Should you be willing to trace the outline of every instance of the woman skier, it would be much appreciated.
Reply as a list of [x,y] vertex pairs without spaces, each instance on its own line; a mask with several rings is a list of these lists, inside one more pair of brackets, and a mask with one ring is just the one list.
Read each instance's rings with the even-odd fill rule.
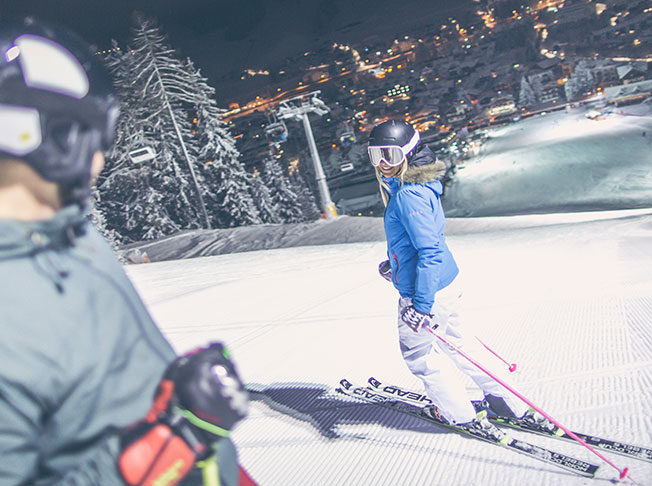
[[510,381],[502,369],[490,365],[493,357],[475,339],[464,337],[463,321],[459,313],[459,304],[462,293],[458,267],[444,237],[445,218],[441,202],[443,187],[439,179],[445,174],[445,167],[425,144],[421,144],[419,132],[405,121],[389,120],[375,126],[369,137],[368,154],[379,182],[381,196],[385,205],[384,224],[389,259],[380,264],[379,269],[382,276],[391,281],[400,294],[398,305],[398,333],[401,353],[410,371],[422,380],[426,391],[433,404],[426,412],[436,418],[442,418],[449,423],[475,429],[497,441],[509,441],[507,435],[488,421],[486,410],[477,412],[468,396],[463,383],[459,380],[453,364],[472,379],[485,393],[486,403],[501,409],[501,413],[538,421],[544,418],[529,411],[527,405],[486,374],[448,348],[424,327],[429,327],[447,340],[483,362],[491,371],[504,380]]

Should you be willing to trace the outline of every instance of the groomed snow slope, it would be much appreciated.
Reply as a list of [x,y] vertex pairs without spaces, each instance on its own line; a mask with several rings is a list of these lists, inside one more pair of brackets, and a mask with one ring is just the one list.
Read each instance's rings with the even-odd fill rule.
[[[400,359],[395,328],[396,292],[376,274],[376,266],[385,255],[384,241],[284,248],[127,266],[128,272],[167,337],[180,352],[212,340],[223,340],[229,345],[252,395],[251,415],[233,433],[244,466],[262,486],[422,486],[555,485],[607,484],[618,472],[603,463],[596,480],[586,479],[506,450],[457,435],[378,407],[355,403],[332,392],[342,377],[363,383],[370,376],[418,389],[422,388]],[[652,210],[631,211],[449,220],[448,240],[465,277],[467,315],[470,329],[520,368],[516,388],[572,429],[652,447],[652,214]],[[536,436],[516,433],[521,438],[595,463],[601,461],[579,446]],[[652,464],[605,454],[620,467],[628,467],[638,484],[652,484]],[[382,221],[341,217],[350,235],[355,222],[361,235],[370,235]],[[467,380],[470,396],[478,397],[478,390]]]

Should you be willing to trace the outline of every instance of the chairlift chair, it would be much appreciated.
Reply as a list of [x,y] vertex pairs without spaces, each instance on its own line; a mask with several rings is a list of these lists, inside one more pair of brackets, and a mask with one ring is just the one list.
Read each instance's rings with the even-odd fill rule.
[[271,143],[278,144],[287,141],[288,132],[287,127],[283,121],[277,121],[272,123],[265,127],[265,134],[267,138]]
[[354,169],[354,165],[350,162],[346,162],[340,165],[340,171],[343,172],[348,172],[353,170]]
[[347,147],[351,144],[356,142],[356,137],[353,131],[351,130],[347,130],[339,136],[340,143],[343,147]]
[[141,148],[133,150],[129,152],[129,157],[133,163],[140,163],[145,162],[151,160],[156,157],[156,153],[150,146],[146,146]]

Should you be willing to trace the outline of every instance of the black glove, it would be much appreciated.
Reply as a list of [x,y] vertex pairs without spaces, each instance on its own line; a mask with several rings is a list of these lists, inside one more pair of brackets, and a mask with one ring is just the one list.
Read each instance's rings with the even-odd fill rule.
[[[233,426],[246,415],[248,407],[248,396],[225,347],[220,343],[212,343],[208,348],[200,348],[178,358],[169,365],[157,389],[153,404],[146,417],[123,432],[121,436],[121,452],[118,462],[118,467],[126,483],[131,486],[154,486],[158,484],[174,485],[186,476],[197,460],[203,460],[214,454],[214,445],[221,437],[226,437]],[[174,479],[169,478],[174,471]]]
[[391,282],[392,280],[392,273],[391,266],[389,260],[384,260],[379,264],[378,269],[380,275],[386,280]]
[[166,370],[163,378],[174,382],[174,394],[171,401],[172,411],[181,413],[196,429],[196,434],[204,444],[211,444],[221,437],[225,437],[236,423],[245,417],[248,411],[248,395],[226,348],[220,343],[213,343],[207,348],[200,348],[176,359]]
[[413,331],[418,332],[421,327],[428,327],[434,330],[439,326],[434,321],[434,315],[427,313],[422,313],[410,305],[404,309],[401,315],[402,321],[408,325]]

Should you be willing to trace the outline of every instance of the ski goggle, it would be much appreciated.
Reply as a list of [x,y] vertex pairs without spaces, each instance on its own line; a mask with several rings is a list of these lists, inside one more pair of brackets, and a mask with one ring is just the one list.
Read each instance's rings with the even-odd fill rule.
[[395,167],[401,164],[408,153],[410,153],[417,145],[420,139],[419,132],[415,130],[415,133],[409,142],[404,147],[398,146],[368,146],[368,154],[371,162],[374,167],[378,167],[382,161],[383,162],[390,167]]
[[368,152],[371,163],[374,167],[378,167],[381,162],[385,162],[386,165],[393,167],[400,165],[405,157],[405,155],[401,147],[395,146],[381,147],[376,146],[372,147],[368,147]]

